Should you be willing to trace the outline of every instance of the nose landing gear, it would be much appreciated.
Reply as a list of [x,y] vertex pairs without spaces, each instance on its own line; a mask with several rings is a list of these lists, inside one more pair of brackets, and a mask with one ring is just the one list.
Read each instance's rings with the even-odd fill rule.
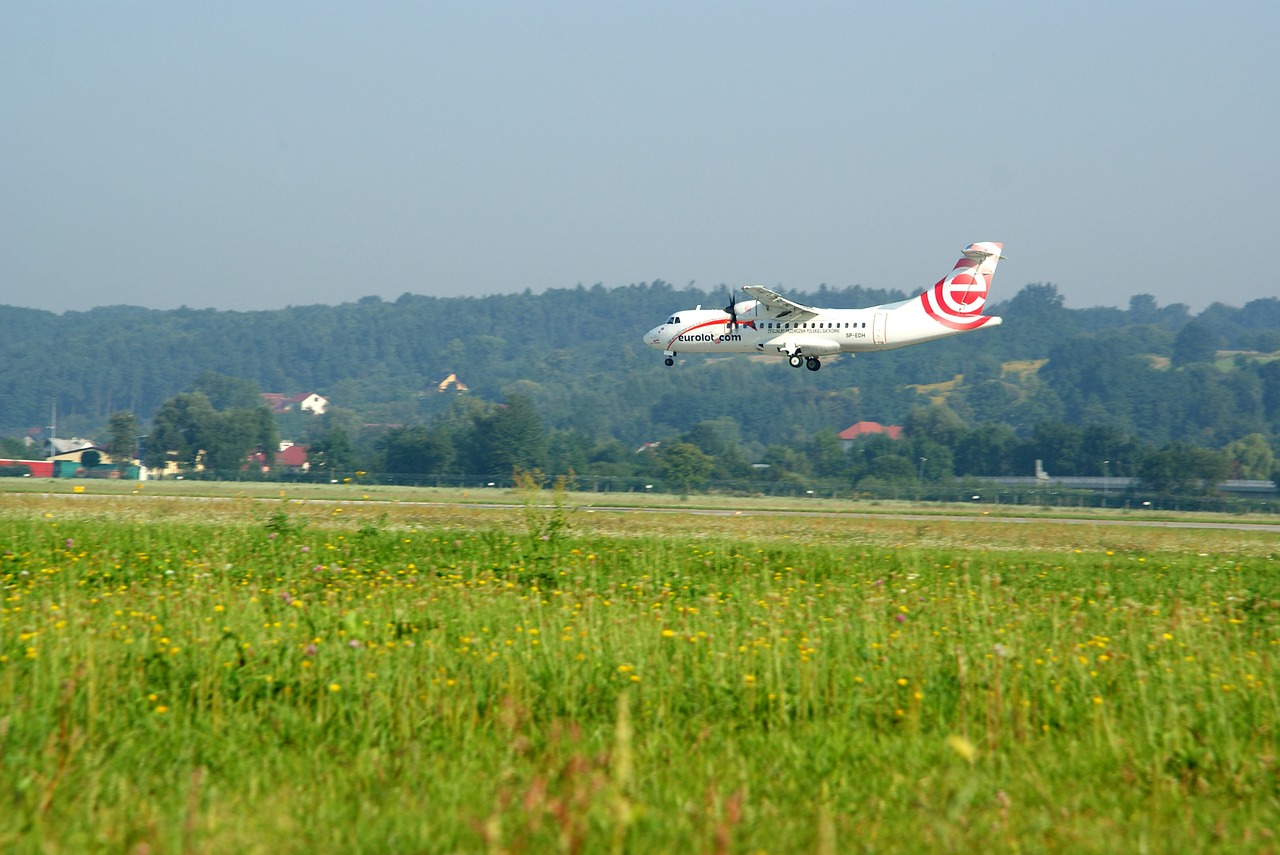
[[674,360],[673,358],[675,354],[672,352],[666,354],[666,356],[664,360],[664,364],[669,367],[674,365]]

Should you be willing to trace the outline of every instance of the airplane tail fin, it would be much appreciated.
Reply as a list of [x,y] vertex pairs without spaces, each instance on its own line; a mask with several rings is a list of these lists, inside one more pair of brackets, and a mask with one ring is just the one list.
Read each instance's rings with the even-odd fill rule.
[[975,329],[986,324],[997,325],[1001,323],[1000,317],[984,316],[982,312],[985,306],[993,275],[1001,255],[1002,243],[980,242],[968,245],[949,274],[917,298],[930,318],[946,327],[957,331]]

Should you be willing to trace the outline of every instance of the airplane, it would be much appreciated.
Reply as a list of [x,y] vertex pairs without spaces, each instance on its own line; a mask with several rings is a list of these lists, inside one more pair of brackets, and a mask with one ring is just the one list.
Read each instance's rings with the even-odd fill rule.
[[761,285],[747,285],[740,289],[753,299],[735,302],[731,293],[729,304],[722,310],[697,308],[679,311],[644,335],[645,344],[663,351],[665,365],[672,366],[679,352],[727,353],[756,353],[786,357],[792,367],[806,366],[811,372],[820,370],[822,356],[885,350],[921,343],[1003,323],[1001,318],[982,314],[1003,243],[981,242],[967,246],[949,275],[924,292],[909,300],[859,309],[833,309],[812,307],[793,301]]

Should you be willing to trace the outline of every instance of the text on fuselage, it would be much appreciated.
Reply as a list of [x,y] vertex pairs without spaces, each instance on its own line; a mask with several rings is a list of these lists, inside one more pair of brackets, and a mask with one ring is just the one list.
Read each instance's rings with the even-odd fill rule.
[[710,342],[715,343],[734,342],[738,342],[742,341],[742,336],[738,334],[682,334],[676,337],[676,341],[681,342]]

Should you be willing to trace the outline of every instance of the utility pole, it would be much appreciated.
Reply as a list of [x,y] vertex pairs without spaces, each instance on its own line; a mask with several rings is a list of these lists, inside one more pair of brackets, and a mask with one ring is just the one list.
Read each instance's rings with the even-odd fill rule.
[[49,450],[48,457],[52,457],[56,452],[54,445],[54,440],[56,437],[56,397],[51,399],[51,416],[49,430]]

